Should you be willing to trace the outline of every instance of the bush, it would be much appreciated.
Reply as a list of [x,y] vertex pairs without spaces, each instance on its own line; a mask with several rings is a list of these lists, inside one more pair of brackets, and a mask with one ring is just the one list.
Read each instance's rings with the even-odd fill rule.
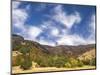
[[96,64],[96,58],[85,58],[81,60],[85,66],[86,65],[95,66]]
[[52,66],[55,67],[59,67],[57,68],[64,67],[65,67],[65,63],[67,62],[67,57],[63,56],[59,56],[57,55],[53,57],[52,58]]
[[26,45],[22,45],[20,49],[18,50],[25,55],[25,54],[29,53],[31,49],[30,46]]
[[65,56],[61,56],[57,55],[54,56],[54,55],[45,57],[43,56],[39,57],[35,60],[32,61],[34,61],[41,67],[58,67],[56,68],[65,67],[71,68],[76,67],[82,67],[83,65],[82,61],[79,60],[74,58],[69,58]]
[[66,66],[64,67],[71,68],[72,65],[68,62],[64,65]]
[[19,41],[12,40],[13,45],[12,43],[12,49],[15,50],[15,51],[20,49],[21,47],[21,45]]
[[78,64],[77,65],[78,67],[82,67],[84,65],[82,61],[78,60]]
[[90,62],[91,67],[92,66],[95,66],[96,64],[96,58],[92,58]]
[[64,65],[68,68],[78,67],[82,67],[83,65],[83,64],[80,60],[72,58],[68,59],[70,60]]
[[90,60],[82,60],[82,61],[84,64],[85,65],[90,65]]
[[30,69],[32,66],[32,60],[27,56],[23,58],[25,59],[24,60],[21,64],[21,68],[25,70]]
[[71,67],[77,67],[78,63],[78,61],[76,59],[72,58],[70,58],[69,62],[71,65]]
[[48,58],[46,57],[40,56],[42,57],[36,57],[38,58],[32,61],[36,62],[40,67],[48,67],[49,66],[48,63]]
[[36,59],[37,60],[32,60],[34,61],[41,67],[65,67],[65,63],[67,62],[67,58],[63,56],[61,56],[55,55],[57,56],[52,56],[42,57],[42,56]]
[[13,56],[12,61],[12,66],[17,66],[21,65],[22,61],[22,56],[20,55],[16,56]]

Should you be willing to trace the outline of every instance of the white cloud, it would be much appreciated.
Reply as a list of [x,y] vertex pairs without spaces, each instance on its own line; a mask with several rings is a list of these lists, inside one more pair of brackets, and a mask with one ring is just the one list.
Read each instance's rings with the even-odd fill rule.
[[41,28],[43,29],[47,29],[53,27],[53,22],[49,20],[50,21],[43,21],[42,25],[41,23]]
[[64,12],[63,9],[62,5],[59,5],[55,7],[54,10],[55,15],[53,15],[53,19],[56,21],[61,23],[69,29],[75,24],[73,23],[79,23],[81,20],[80,14],[79,13],[75,11],[75,12],[72,13],[74,14],[67,14],[67,12]]
[[59,32],[60,31],[56,28],[54,28],[51,30],[51,34],[54,36],[58,36]]
[[[62,6],[58,5],[60,6],[56,6],[54,9],[54,13],[55,12],[52,16],[51,19],[53,17],[54,20],[59,22],[63,24],[65,27],[66,25],[66,29],[62,29],[60,30],[56,27],[55,29],[54,24],[55,24],[52,20],[46,21],[45,21],[42,23],[40,28],[42,29],[40,30],[36,29],[37,30],[33,29],[32,28],[33,31],[34,33],[31,33],[32,32],[31,30],[29,34],[33,34],[30,36],[35,37],[38,36],[41,32],[45,33],[44,32],[46,31],[42,31],[41,30],[46,29],[50,30],[50,32],[52,34],[47,34],[52,36],[50,37],[62,37],[60,39],[54,42],[50,43],[50,41],[48,40],[46,40],[42,38],[39,40],[37,41],[40,43],[45,45],[49,45],[53,46],[57,44],[56,43],[57,41],[59,45],[63,44],[66,45],[64,44],[69,45],[77,45],[82,42],[83,44],[85,41],[85,40],[77,35],[68,35],[69,31],[68,33],[68,29],[70,29],[74,24],[75,23],[79,23],[81,20],[81,18],[78,12],[74,12],[74,13],[69,15],[65,13],[62,9]],[[35,33],[34,31],[36,31],[36,32],[39,31],[40,31],[40,32],[36,34],[36,36],[35,35]],[[62,30],[63,34],[58,33],[61,32]]]
[[18,8],[18,7],[20,4],[20,2],[14,1],[12,1],[12,8],[14,9]]
[[95,16],[94,13],[91,17],[90,21],[89,26],[90,35],[87,39],[89,43],[95,43]]
[[19,2],[17,2],[13,1],[12,9],[13,7],[12,12],[12,23],[14,28],[21,30],[21,32],[17,34],[23,35],[24,37],[25,38],[33,40],[35,40],[35,39],[39,34],[41,32],[41,28],[40,30],[39,28],[34,26],[30,26],[26,27],[25,23],[27,20],[28,16],[28,12],[26,12],[30,9],[30,5],[26,5],[26,7],[22,9],[20,8],[18,8],[21,3]]
[[[31,25],[26,25],[29,27],[26,27],[25,23],[27,20],[28,16],[29,16],[27,11],[30,9],[30,5],[27,5],[26,8],[23,9],[19,8],[18,8],[21,3],[17,2],[19,3],[13,2],[12,18],[13,20],[12,19],[13,25],[14,27],[19,29],[22,31],[19,34],[24,36],[24,38],[39,42],[41,44],[55,46],[57,41],[58,45],[75,45],[86,44],[93,43],[95,40],[95,18],[94,14],[91,18],[91,20],[89,24],[90,28],[89,28],[91,35],[86,39],[85,39],[77,34],[69,34],[69,32],[73,25],[75,25],[75,23],[80,23],[81,19],[82,19],[79,13],[76,11],[71,14],[67,14],[67,12],[64,12],[63,7],[60,5],[59,5],[54,8],[53,15],[49,17],[51,17],[51,19],[55,20],[55,21],[60,23],[66,27],[65,29],[59,29],[57,25],[55,28],[55,24],[56,25],[54,21],[50,20],[48,21],[44,21],[41,25],[40,23],[40,27],[37,27],[35,24],[35,26],[33,25],[29,26]],[[45,39],[42,37],[40,37],[40,40],[38,40],[35,38],[41,34],[41,33],[45,33],[46,31],[44,30],[49,30],[50,32],[50,34],[46,33],[51,36],[51,38],[59,37],[60,38],[54,41],[55,42],[50,42],[50,40]],[[44,10],[45,8],[44,4],[43,7],[41,9],[43,8]],[[61,31],[62,33],[62,34],[60,33]]]
[[93,15],[91,16],[90,27],[90,32],[93,33],[95,32],[95,15]]
[[75,34],[71,35],[67,35],[69,34],[61,36],[61,38],[57,41],[58,45],[75,45],[86,44],[86,40],[80,36]]
[[49,20],[50,21],[45,21],[42,23],[40,28],[43,30],[49,30],[51,35],[53,36],[57,36],[59,33],[60,32],[58,28],[54,26],[55,24],[53,21]]
[[32,26],[27,30],[26,34],[27,32],[28,37],[32,40],[37,40],[35,38],[43,31],[39,28],[34,26]]
[[80,34],[71,34],[73,35],[67,34],[61,35],[61,36],[60,40],[59,38],[57,42],[59,46],[60,45],[79,45],[83,44],[81,45],[86,44],[91,44],[95,43],[95,15],[92,15],[90,20],[89,23],[89,28],[90,34],[88,38],[84,38],[80,36],[78,35]]
[[46,41],[44,37],[40,37],[40,40],[36,41],[43,45],[55,46],[55,42]]
[[20,29],[21,31],[25,31],[25,27],[24,24],[26,21],[28,17],[28,13],[27,13],[26,9],[22,9],[18,8],[21,3],[19,2],[13,1],[12,4],[12,21],[13,27]]
[[12,21],[14,26],[18,28],[23,29],[25,27],[23,26],[28,16],[27,12],[23,9],[14,9],[12,12],[12,17],[13,21]]
[[43,40],[39,40],[39,43],[43,45],[55,46],[55,43],[53,43]]

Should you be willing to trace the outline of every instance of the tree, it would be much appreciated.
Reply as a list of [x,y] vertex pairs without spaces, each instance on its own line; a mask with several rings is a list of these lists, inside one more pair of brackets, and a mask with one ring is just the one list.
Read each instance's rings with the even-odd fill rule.
[[68,68],[78,67],[82,67],[83,65],[82,61],[79,60],[74,58],[69,58],[68,62],[64,65]]
[[65,67],[70,68],[71,68],[72,65],[68,62],[66,64],[65,62]]
[[24,54],[29,53],[29,49],[27,47],[23,46],[20,48],[20,52]]
[[22,61],[22,56],[20,55],[16,56],[13,56],[12,61],[12,66],[17,66],[21,65]]
[[96,64],[96,58],[92,58],[90,62],[91,67],[92,66],[95,66]]
[[24,60],[21,64],[21,68],[25,70],[30,69],[32,66],[32,60],[28,57],[30,56],[25,55],[27,56],[24,56]]
[[52,57],[50,65],[54,67],[59,67],[57,68],[61,67],[65,67],[65,63],[67,62],[67,57],[63,56],[56,55]]
[[31,50],[29,46],[28,45],[24,45],[20,48],[20,52],[24,55],[22,55],[24,60],[21,64],[21,68],[25,70],[30,69],[32,66],[32,59],[30,57],[30,50]]

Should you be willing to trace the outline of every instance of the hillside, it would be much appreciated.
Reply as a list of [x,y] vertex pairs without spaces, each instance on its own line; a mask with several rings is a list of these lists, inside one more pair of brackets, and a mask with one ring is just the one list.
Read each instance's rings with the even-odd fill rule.
[[95,49],[91,49],[90,51],[86,52],[81,55],[80,55],[77,57],[81,60],[85,60],[83,61],[87,60],[91,60],[96,58]]
[[38,52],[54,55],[67,55],[76,57],[83,54],[84,53],[89,51],[93,49],[95,49],[95,44],[84,45],[74,46],[62,45],[53,47],[53,46],[42,45],[36,42],[28,40],[23,40],[25,39],[21,36],[17,35],[12,35],[12,40],[13,50],[18,51],[20,46],[24,44],[31,44],[29,45],[31,48],[35,48]]
[[15,35],[12,35],[12,49],[13,47],[12,52],[12,66],[14,67],[19,66],[19,70],[20,68],[22,71],[22,67],[24,69],[28,69],[32,66],[35,66],[32,68],[39,68],[43,70],[45,70],[41,67],[55,67],[59,69],[59,68],[63,68],[67,67],[67,69],[70,68],[74,70],[75,67],[81,68],[80,67],[83,69],[84,66],[89,66],[85,68],[88,69],[94,69],[92,68],[87,68],[90,67],[94,67],[96,64],[96,60],[95,62],[96,56],[95,54],[96,50],[95,52],[96,47],[95,49],[95,44],[82,45],[74,46],[64,45],[54,46],[42,45],[34,41],[29,40],[25,40],[22,36],[17,35],[13,34]]

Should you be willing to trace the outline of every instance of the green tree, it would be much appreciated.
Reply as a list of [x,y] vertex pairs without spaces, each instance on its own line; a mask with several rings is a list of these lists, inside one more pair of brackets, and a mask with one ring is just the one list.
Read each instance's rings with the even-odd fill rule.
[[64,65],[69,68],[78,67],[82,67],[83,65],[82,61],[79,60],[74,58],[69,58],[68,62]]
[[65,62],[65,67],[70,68],[73,66],[68,62],[66,64]]
[[22,47],[21,45],[20,52],[24,54],[24,55],[30,52],[30,47],[29,47],[25,45],[23,45]]
[[24,59],[24,60],[21,64],[21,68],[25,70],[30,69],[32,66],[32,61],[27,54],[26,56],[25,54]]
[[92,58],[90,62],[91,67],[92,66],[95,66],[96,64],[96,58]]

